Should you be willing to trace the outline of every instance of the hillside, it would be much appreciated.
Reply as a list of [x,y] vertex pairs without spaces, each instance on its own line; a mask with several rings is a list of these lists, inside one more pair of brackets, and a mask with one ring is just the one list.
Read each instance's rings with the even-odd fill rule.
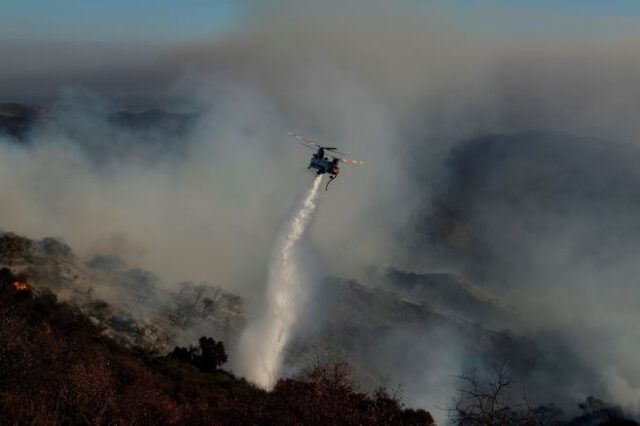
[[0,358],[0,424],[163,424],[224,425],[265,424],[355,425],[362,424],[393,425],[429,425],[434,423],[428,412],[403,409],[398,400],[381,391],[370,397],[356,390],[343,365],[317,366],[298,379],[280,380],[272,392],[262,391],[228,373],[216,368],[217,360],[208,369],[200,363],[195,366],[174,356],[162,357],[152,356],[142,351],[131,351],[105,335],[104,328],[94,323],[78,309],[66,303],[60,303],[52,293],[43,291],[36,295],[29,289],[26,276],[17,276],[4,268],[0,272]]
[[[544,363],[541,359],[534,361],[531,354],[539,352],[534,341],[495,327],[497,318],[508,318],[498,299],[490,298],[468,283],[463,283],[454,276],[421,276],[396,270],[389,270],[371,278],[371,285],[335,278],[326,279],[314,305],[317,311],[308,312],[309,322],[304,333],[297,333],[288,351],[284,368],[291,374],[302,371],[319,359],[326,362],[345,361],[354,368],[354,378],[371,392],[381,385],[402,386],[410,390],[426,386],[421,380],[406,374],[403,362],[398,366],[397,358],[420,357],[427,348],[418,342],[430,342],[434,334],[451,336],[434,347],[428,347],[430,352],[443,354],[456,348],[461,352],[472,354],[462,362],[470,369],[509,356],[516,372],[525,376]],[[101,328],[105,334],[126,346],[157,354],[166,354],[176,345],[192,343],[205,334],[225,342],[232,353],[245,323],[245,307],[241,298],[215,286],[190,282],[164,283],[152,272],[128,266],[117,257],[98,255],[86,261],[77,257],[70,247],[52,238],[35,241],[9,233],[0,234],[0,266],[29,277],[30,285],[34,293],[53,292],[63,301],[76,307]],[[437,286],[428,291],[410,293],[402,287],[414,281],[432,283],[434,277],[440,277]]]
[[0,238],[0,265],[29,276],[30,284],[35,292],[52,291],[62,300],[76,306],[94,322],[101,325],[111,337],[125,345],[139,347],[148,352],[157,353],[166,353],[176,344],[183,344],[194,341],[205,332],[219,340],[232,341],[243,325],[243,303],[240,298],[214,286],[186,281],[172,285],[170,292],[164,289],[159,278],[149,271],[129,266],[116,257],[98,255],[85,262],[77,257],[70,247],[52,238],[35,241],[9,233],[1,233]]
[[[563,402],[562,389],[551,392],[546,389],[546,377],[553,375],[562,380],[574,380],[575,370],[559,369],[545,347],[553,347],[557,356],[569,357],[566,348],[557,343],[540,341],[515,331],[515,314],[503,307],[501,301],[451,274],[416,274],[389,269],[372,276],[370,285],[334,277],[325,280],[312,310],[307,312],[303,333],[296,333],[287,351],[283,374],[288,377],[296,376],[317,363],[346,362],[352,369],[354,381],[371,393],[381,386],[401,389],[410,406],[421,407],[427,401],[428,407],[446,406],[455,390],[455,373],[483,368],[508,359],[514,378],[531,386],[530,395],[535,400],[545,401],[548,396]],[[190,282],[164,283],[152,272],[129,266],[116,257],[99,255],[85,261],[76,256],[70,247],[52,238],[35,241],[9,233],[0,234],[0,266],[29,277],[30,288],[36,294],[54,294],[87,317],[103,334],[124,347],[159,356],[168,354],[175,345],[188,345],[204,334],[225,343],[233,359],[236,343],[245,324],[245,306],[241,298],[215,286]],[[439,374],[415,374],[415,364],[425,364]],[[429,397],[420,396],[429,391]],[[505,328],[509,319],[511,327]]]
[[[554,131],[532,130],[509,134],[487,135],[462,142],[449,153],[440,186],[433,200],[435,208],[417,215],[415,238],[416,248],[426,243],[448,261],[454,261],[455,265],[474,281],[510,285],[530,275],[548,271],[554,256],[546,247],[575,241],[574,246],[566,247],[559,254],[572,250],[570,262],[588,262],[600,267],[622,259],[637,250],[640,224],[637,218],[640,209],[635,196],[640,190],[640,175],[636,172],[640,160],[640,151],[634,144],[603,140]],[[545,252],[552,258],[546,259]]]
[[[432,425],[434,420],[426,410],[405,408],[398,398],[382,388],[380,378],[404,366],[409,346],[401,344],[397,333],[411,337],[413,346],[422,346],[416,339],[423,333],[446,327],[446,332],[468,340],[479,357],[509,353],[514,374],[521,377],[524,369],[539,368],[542,355],[533,342],[505,333],[492,332],[439,314],[426,304],[403,300],[384,290],[371,290],[355,282],[328,279],[326,286],[336,306],[318,324],[316,331],[296,341],[289,352],[289,365],[307,365],[291,377],[279,380],[272,392],[266,392],[219,368],[227,359],[222,344],[213,339],[200,338],[200,347],[189,346],[159,353],[154,345],[145,345],[148,335],[141,335],[135,345],[130,337],[141,325],[119,328],[112,317],[95,316],[95,303],[82,302],[91,291],[83,291],[81,275],[89,273],[72,264],[73,254],[65,245],[50,239],[37,242],[6,233],[1,240],[0,251],[4,263],[12,263],[16,273],[5,267],[0,272],[0,424],[157,424],[232,425],[236,424],[321,425]],[[531,425],[637,424],[626,418],[622,410],[591,397],[580,407],[582,414],[569,420],[552,404],[523,410],[513,401],[506,408],[517,424]],[[442,350],[436,338],[422,355],[434,357]],[[61,301],[44,283],[54,285],[67,301]],[[445,394],[449,390],[432,385],[433,394]],[[102,309],[115,313],[117,309],[102,302]],[[500,404],[511,401],[507,395],[499,395]],[[17,262],[19,252],[23,261],[32,262],[29,267]],[[475,401],[462,400],[461,408],[474,410],[465,405]],[[397,281],[400,271],[391,271]],[[376,390],[366,394],[366,387]]]
[[[197,114],[173,113],[157,109],[148,109],[139,112],[125,111],[117,111],[113,112],[105,111],[99,112],[97,118],[112,126],[115,130],[133,132],[142,140],[156,139],[163,135],[167,137],[183,136],[195,123]],[[0,137],[6,137],[11,140],[23,143],[28,142],[34,131],[49,125],[60,125],[60,121],[69,126],[65,121],[74,121],[72,115],[85,114],[91,113],[91,111],[68,111],[61,107],[47,107],[36,105],[30,105],[18,103],[0,103]],[[75,133],[80,129],[74,128]]]
[[38,122],[44,119],[48,111],[45,107],[31,106],[14,103],[0,103],[0,136],[6,135],[16,140],[22,141],[26,140],[29,134]]

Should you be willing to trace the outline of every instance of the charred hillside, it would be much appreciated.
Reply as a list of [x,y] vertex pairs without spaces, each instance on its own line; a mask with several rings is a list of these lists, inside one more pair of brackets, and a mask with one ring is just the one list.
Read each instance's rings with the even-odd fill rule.
[[201,339],[197,362],[193,362],[194,348],[178,348],[169,356],[159,357],[140,351],[131,351],[105,335],[103,328],[93,322],[77,308],[65,303],[60,303],[52,293],[45,292],[35,295],[28,287],[26,276],[15,276],[7,268],[0,271],[0,405],[0,423],[5,424],[221,424],[330,424],[429,425],[434,423],[426,411],[404,409],[398,400],[382,391],[370,396],[357,391],[343,365],[319,366],[309,371],[299,379],[280,380],[273,391],[265,392],[217,367],[225,358],[205,358],[204,353],[208,339]]
[[[305,326],[306,331],[295,336],[285,354],[285,376],[295,378],[313,369],[319,362],[323,365],[348,364],[353,380],[362,390],[374,394],[381,386],[402,389],[403,400],[411,407],[446,407],[456,391],[456,378],[443,367],[453,358],[462,366],[455,373],[476,369],[483,370],[496,363],[508,361],[513,379],[526,385],[531,399],[537,403],[552,400],[564,407],[575,406],[575,400],[562,388],[548,389],[550,378],[590,392],[592,387],[584,378],[594,376],[580,364],[569,369],[558,366],[557,357],[571,357],[563,341],[549,341],[539,336],[530,336],[517,330],[517,316],[504,302],[455,275],[444,273],[418,274],[390,268],[372,273],[367,283],[330,277],[323,282],[322,291],[315,295],[317,308],[308,312],[310,323]],[[34,240],[4,232],[0,237],[0,265],[23,277],[37,304],[53,302],[61,310],[71,312],[92,330],[86,336],[103,336],[98,339],[147,360],[164,359],[176,346],[187,347],[204,335],[225,343],[231,367],[237,354],[237,341],[245,325],[244,300],[212,284],[188,282],[167,283],[150,271],[130,266],[114,255],[96,255],[86,260],[79,258],[69,246],[53,238]],[[76,356],[84,356],[85,349],[77,349]],[[298,386],[295,379],[285,383]],[[428,398],[421,396],[423,392],[429,392]]]
[[[325,280],[320,293],[315,296],[320,308],[308,314],[313,320],[305,332],[295,336],[285,356],[286,375],[294,375],[317,363],[346,362],[352,367],[355,381],[371,392],[382,386],[404,387],[411,393],[430,386],[425,375],[408,374],[405,366],[450,356],[461,357],[465,369],[477,368],[509,358],[519,381],[545,374],[563,375],[532,339],[503,328],[508,324],[514,326],[513,315],[495,298],[491,298],[472,285],[451,274],[418,275],[391,269],[372,275],[368,284],[332,277]],[[214,285],[185,281],[178,283],[164,283],[151,271],[126,265],[124,261],[112,255],[96,255],[86,261],[79,258],[68,245],[51,238],[33,240],[9,233],[0,234],[0,265],[29,277],[31,289],[37,294],[53,292],[61,300],[81,311],[108,336],[126,347],[163,356],[175,346],[193,343],[204,334],[226,343],[232,356],[237,349],[236,343],[245,325],[245,309],[243,299]],[[421,406],[418,400],[410,400],[412,406]]]
[[35,293],[52,292],[61,300],[77,308],[95,323],[101,325],[105,333],[127,347],[137,347],[151,353],[166,353],[175,345],[194,341],[203,334],[211,335],[217,339],[232,342],[244,323],[244,309],[242,299],[214,285],[184,281],[170,285],[170,290],[163,289],[161,279],[151,272],[140,268],[129,266],[118,257],[107,255],[97,255],[85,261],[79,258],[69,246],[53,238],[33,240],[10,233],[1,233],[0,238],[0,266],[9,268],[15,272],[29,276],[31,288]]
[[[127,347],[112,338],[106,327],[91,319],[77,307],[59,300],[52,292],[42,289],[34,291],[26,274],[15,275],[5,267],[0,272],[0,414],[1,424],[104,425],[118,424],[269,425],[434,425],[433,419],[427,411],[404,408],[399,399],[381,388],[370,396],[358,389],[351,378],[351,369],[344,363],[317,364],[293,378],[279,380],[272,391],[266,392],[220,368],[228,360],[223,344],[210,338],[200,337],[199,346],[177,347],[169,354],[161,356],[138,348]],[[583,414],[568,420],[554,404],[531,407],[517,401],[513,382],[500,370],[499,382],[482,382],[474,376],[463,376],[462,394],[451,408],[451,419],[457,424],[489,425],[499,418],[506,424],[529,425],[637,425],[618,407],[609,405],[591,396],[579,407]],[[416,309],[417,318],[425,315]]]

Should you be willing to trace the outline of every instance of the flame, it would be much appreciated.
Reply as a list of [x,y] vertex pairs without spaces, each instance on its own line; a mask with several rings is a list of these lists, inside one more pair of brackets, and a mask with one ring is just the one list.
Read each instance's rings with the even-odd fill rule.
[[13,286],[16,291],[27,291],[28,289],[28,287],[26,283],[18,281],[14,281],[16,282],[13,282]]

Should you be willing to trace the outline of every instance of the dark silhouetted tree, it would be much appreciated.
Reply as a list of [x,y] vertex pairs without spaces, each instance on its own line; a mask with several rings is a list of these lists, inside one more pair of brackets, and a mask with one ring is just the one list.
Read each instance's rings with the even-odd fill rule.
[[451,416],[453,423],[463,426],[505,426],[517,424],[517,415],[510,391],[512,384],[511,380],[506,370],[507,366],[503,365],[494,369],[495,378],[484,386],[477,377],[475,372],[466,373],[458,377],[464,385],[459,389],[460,395],[451,411]]
[[227,355],[223,343],[212,338],[203,336],[199,340],[199,347],[195,347],[191,345],[188,347],[175,347],[169,356],[174,359],[193,365],[203,372],[211,373],[215,371],[227,361]]
[[203,337],[199,339],[200,350],[199,361],[198,361],[200,370],[204,372],[212,372],[218,369],[223,364],[227,362],[227,355],[224,346],[222,342],[216,341],[212,338]]
[[541,405],[531,408],[523,391],[522,399],[513,397],[513,383],[505,362],[499,366],[494,368],[492,378],[485,383],[481,382],[474,372],[458,376],[462,383],[459,396],[450,412],[451,423],[463,426],[505,426],[509,425],[526,426],[551,426],[563,424],[562,418],[563,412],[553,404]]

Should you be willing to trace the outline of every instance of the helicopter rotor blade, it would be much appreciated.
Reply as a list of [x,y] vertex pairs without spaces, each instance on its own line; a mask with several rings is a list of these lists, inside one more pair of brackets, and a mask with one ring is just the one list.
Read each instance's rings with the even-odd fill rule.
[[317,151],[318,148],[311,146],[303,142],[299,142],[300,145],[309,149],[314,150],[312,151]]
[[347,155],[337,150],[338,148],[334,147],[331,147],[323,146],[317,143],[310,139],[296,134],[288,130],[288,134],[299,140],[300,142],[304,144],[313,146],[317,148],[322,148],[328,151],[330,151],[334,154],[343,155]]
[[344,158],[346,159],[340,159],[342,162],[347,164],[354,165],[363,165],[364,163],[363,161],[359,161],[350,159],[348,158]]
[[304,137],[296,134],[288,130],[288,134],[299,140],[301,143],[309,145],[314,146],[319,149],[321,146],[310,139]]
[[[338,157],[342,156],[346,156],[348,154],[338,151],[336,147],[326,147],[319,144],[310,139],[296,134],[291,131],[288,131],[288,134],[297,139],[300,143],[308,148],[316,150],[320,148],[324,148],[326,150],[331,152],[331,155]],[[348,164],[365,164],[362,162],[349,159],[340,158],[340,160]]]

